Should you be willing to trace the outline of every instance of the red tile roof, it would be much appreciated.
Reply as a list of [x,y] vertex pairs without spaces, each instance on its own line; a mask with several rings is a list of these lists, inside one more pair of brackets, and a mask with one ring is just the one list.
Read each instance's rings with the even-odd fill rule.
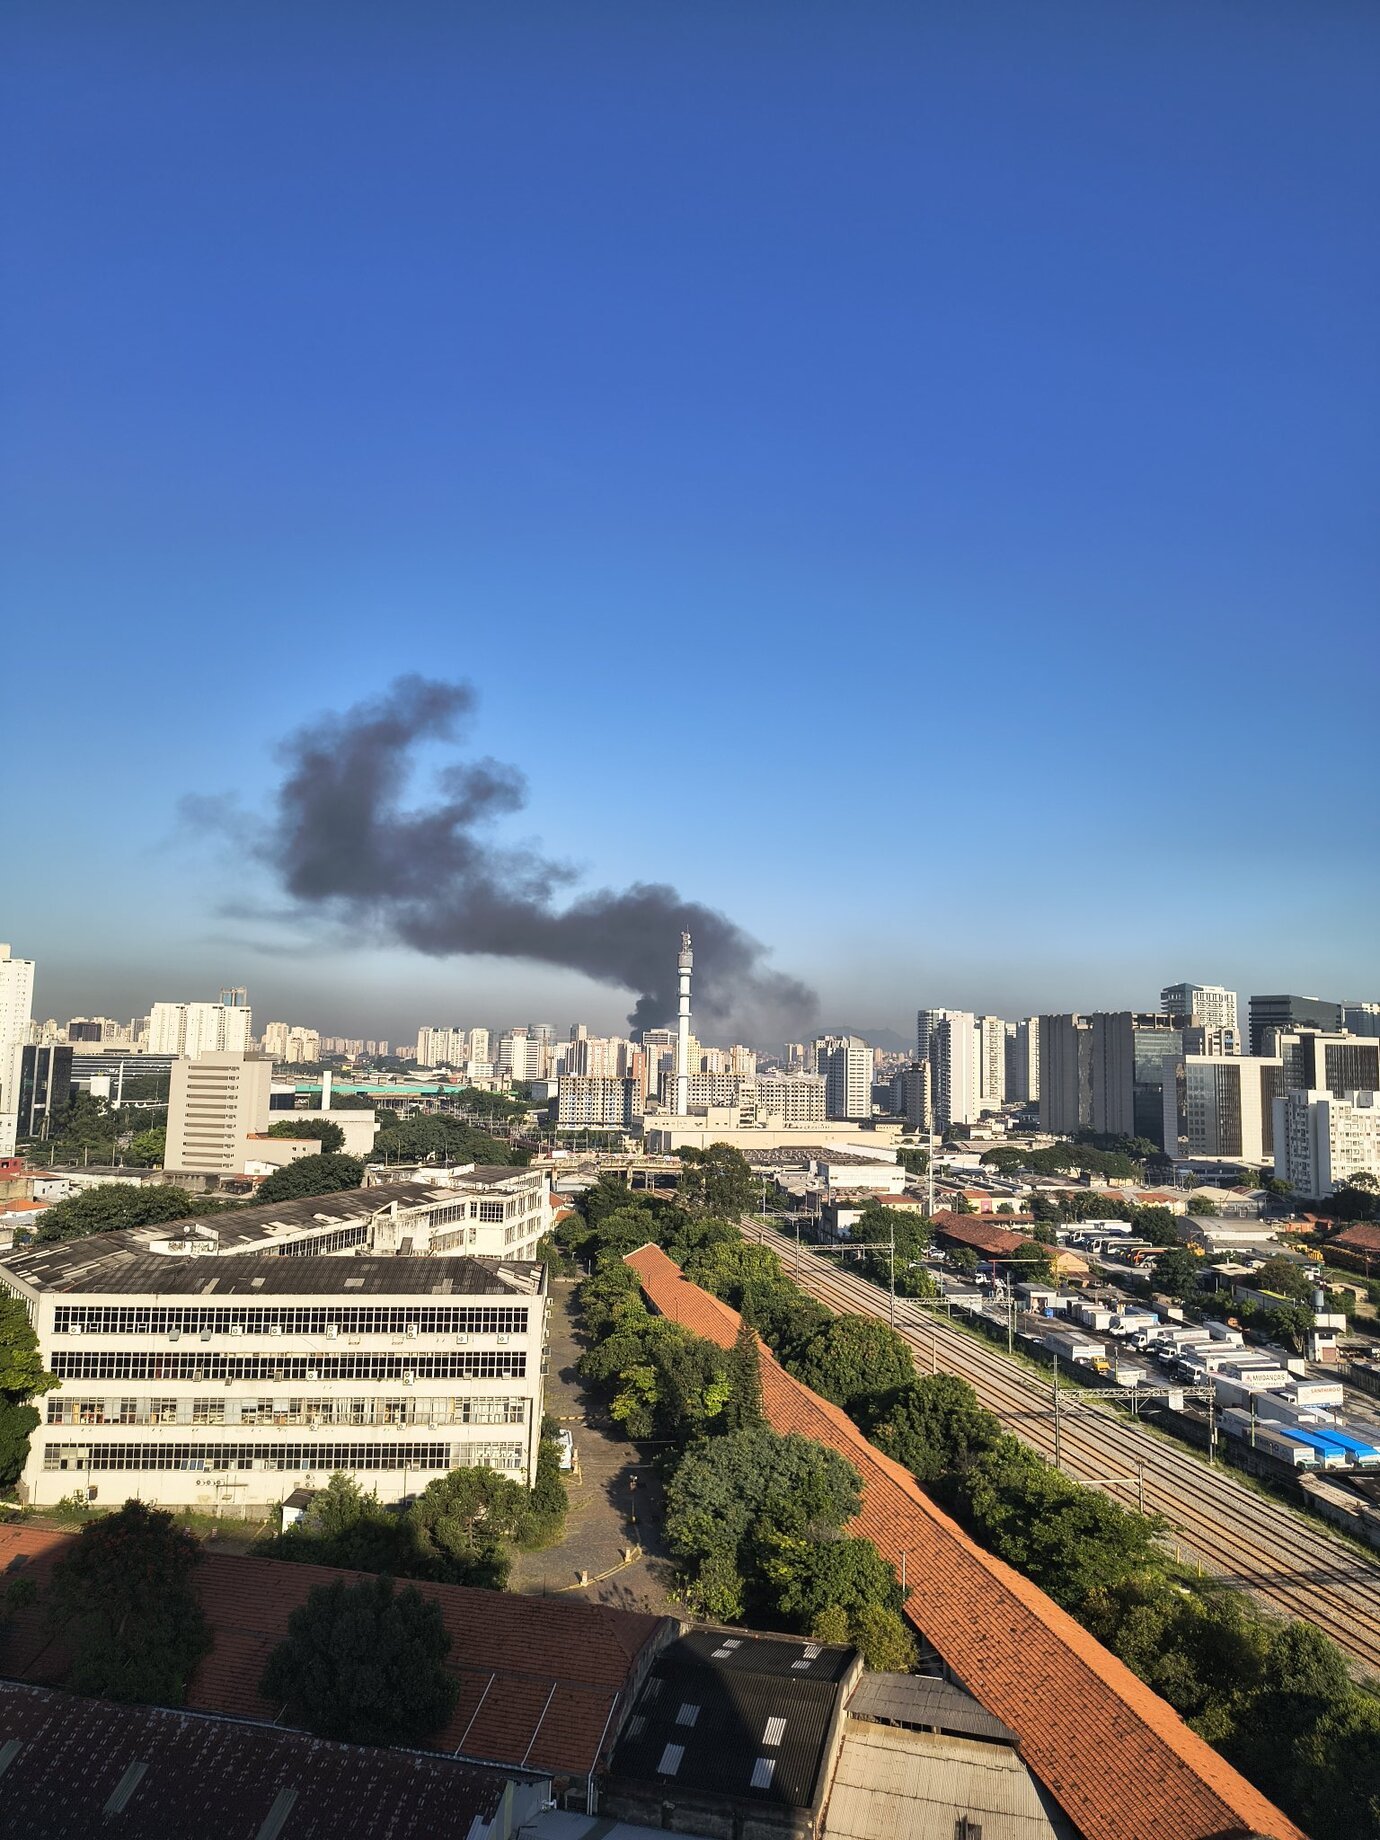
[[1356,1223],[1337,1235],[1329,1244],[1353,1251],[1369,1253],[1380,1253],[1380,1225],[1369,1223]]
[[[1250,1833],[1281,1840],[1304,1840],[1300,1830],[1216,1753],[1124,1665],[1030,1582],[980,1547],[918,1487],[909,1472],[874,1448],[843,1412],[788,1375],[764,1348],[761,1360],[764,1409],[773,1429],[807,1436],[844,1454],[862,1477],[862,1504],[853,1526],[897,1566],[905,1553],[910,1584],[905,1613],[977,1700],[1018,1734],[1024,1759],[1089,1840],[1225,1840]],[[659,1248],[648,1246],[628,1256],[648,1299],[662,1313],[721,1346],[730,1347],[738,1331],[738,1313],[689,1282]]]
[[[452,1645],[448,1664],[461,1683],[457,1708],[435,1747],[482,1761],[583,1776],[593,1767],[625,1692],[635,1683],[674,1624],[647,1614],[561,1599],[423,1583],[417,1589],[440,1605]],[[315,1585],[365,1576],[336,1569],[206,1551],[195,1578],[215,1644],[191,1680],[186,1704],[193,1709],[277,1723],[282,1710],[259,1697],[258,1685],[269,1655],[285,1634],[288,1617]],[[40,1684],[57,1685],[66,1673],[66,1657],[49,1636],[41,1604],[15,1614],[10,1629],[0,1633],[0,1673]],[[18,1558],[38,1584],[71,1535],[12,1524],[0,1527],[0,1574]]]
[[936,1213],[934,1220],[940,1237],[995,1256],[1008,1255],[1018,1250],[1025,1242],[1022,1236],[993,1225],[987,1217],[979,1218],[944,1210]]

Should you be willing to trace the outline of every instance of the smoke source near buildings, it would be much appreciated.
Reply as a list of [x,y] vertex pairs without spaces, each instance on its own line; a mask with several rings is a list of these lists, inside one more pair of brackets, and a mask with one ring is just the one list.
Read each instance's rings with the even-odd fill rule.
[[457,739],[477,700],[472,686],[408,676],[398,678],[382,697],[324,717],[293,734],[281,747],[284,770],[270,816],[252,831],[254,849],[301,907],[364,924],[428,956],[487,954],[547,963],[640,993],[629,1020],[635,1031],[669,1022],[676,1009],[676,953],[682,931],[694,935],[697,1012],[712,1020],[745,1019],[761,1032],[781,1039],[807,1029],[816,1009],[816,994],[801,982],[765,967],[766,948],[718,910],[682,898],[674,888],[656,882],[562,898],[576,872],[529,849],[507,849],[484,834],[489,823],[523,808],[526,782],[514,768],[489,759],[454,762],[439,771],[434,803],[408,808],[403,802],[419,744]]

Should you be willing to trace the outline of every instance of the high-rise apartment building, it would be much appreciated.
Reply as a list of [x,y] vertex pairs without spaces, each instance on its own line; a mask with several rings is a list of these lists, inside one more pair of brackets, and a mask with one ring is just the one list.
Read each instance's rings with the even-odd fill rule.
[[871,1093],[873,1062],[872,1049],[863,1039],[856,1037],[826,1037],[815,1041],[816,1071],[825,1078],[825,1105],[827,1118],[843,1120],[866,1120],[872,1117]]
[[1236,1035],[1239,1029],[1237,993],[1222,987],[1182,982],[1165,987],[1160,994],[1160,1013],[1184,1018],[1190,1023],[1231,1031]]
[[1038,1017],[1040,1129],[1069,1137],[1092,1125],[1093,1110],[1092,1083],[1093,1076],[1092,1023],[1089,1018],[1075,1014],[1049,1014]]
[[1038,1100],[1040,1092],[1039,1057],[1039,1017],[1033,1016],[1011,1025],[1006,1042],[1006,1097],[1009,1102],[1026,1104]]
[[23,1050],[28,1041],[32,1012],[34,961],[13,956],[9,944],[0,944],[0,1156],[13,1155],[16,1146]]
[[276,1062],[297,1065],[313,1065],[320,1059],[321,1039],[318,1031],[301,1025],[292,1025],[280,1022],[272,1022],[265,1025],[262,1040],[262,1051]]
[[417,1031],[416,1056],[419,1064],[430,1067],[443,1066],[462,1068],[470,1057],[470,1045],[466,1031],[458,1027],[430,1026],[423,1025]]
[[1358,1092],[1339,1097],[1326,1091],[1289,1090],[1276,1098],[1274,1105],[1275,1174],[1290,1183],[1296,1195],[1308,1199],[1323,1199],[1358,1174],[1380,1181],[1380,1093]]
[[928,1060],[930,1056],[931,1043],[940,1022],[953,1013],[946,1009],[931,1008],[917,1010],[916,1034],[917,1038],[916,1055],[918,1060]]
[[931,1084],[931,1068],[927,1060],[910,1062],[893,1077],[891,1089],[891,1108],[894,1113],[905,1120],[915,1131],[928,1132],[932,1125]]
[[740,1105],[754,1105],[754,1119],[764,1123],[779,1119],[786,1126],[824,1123],[826,1114],[826,1079],[818,1074],[789,1073],[744,1076],[740,1096]]
[[166,1169],[206,1173],[239,1173],[245,1166],[247,1136],[266,1131],[270,1120],[272,1062],[270,1057],[226,1052],[180,1058],[172,1063],[165,1157]]
[[486,1063],[491,1062],[492,1058],[490,1030],[477,1026],[469,1031],[469,1058],[471,1062]]
[[978,1118],[982,1108],[978,1066],[978,1031],[975,1017],[969,1012],[947,1011],[931,1028],[929,1046],[932,1108],[935,1128],[943,1132],[953,1125],[974,1123]]
[[1163,1099],[1164,1111],[1163,1147],[1170,1156],[1199,1159],[1215,1158],[1256,1167],[1272,1164],[1274,1153],[1274,1101],[1282,1089],[1283,1068],[1279,1058],[1183,1054],[1166,1069]]
[[[252,1013],[248,1003],[192,1002],[156,1002],[151,1006],[148,1045],[149,1052],[194,1057],[209,1053],[245,1054],[250,1050],[252,1039]],[[244,996],[242,990],[233,995]]]
[[980,1111],[999,1111],[1006,1099],[1006,1071],[1008,1024],[999,1017],[982,1015],[976,1018],[977,1044],[977,1095]]
[[610,1129],[627,1132],[632,1130],[635,1120],[641,1111],[641,1096],[634,1078],[576,1074],[560,1076],[557,1088],[555,1123],[559,1129]]
[[1273,1028],[1285,1034],[1310,1029],[1334,1034],[1341,1029],[1341,1003],[1316,998],[1291,995],[1252,995],[1249,999],[1249,1048],[1253,1057],[1267,1053],[1266,1031]]

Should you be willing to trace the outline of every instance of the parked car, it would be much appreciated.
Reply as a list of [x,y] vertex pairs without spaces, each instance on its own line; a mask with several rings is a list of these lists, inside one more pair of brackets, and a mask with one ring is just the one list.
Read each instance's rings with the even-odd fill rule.
[[556,1432],[555,1441],[558,1451],[559,1469],[567,1472],[573,1470],[575,1453],[572,1433],[563,1427]]

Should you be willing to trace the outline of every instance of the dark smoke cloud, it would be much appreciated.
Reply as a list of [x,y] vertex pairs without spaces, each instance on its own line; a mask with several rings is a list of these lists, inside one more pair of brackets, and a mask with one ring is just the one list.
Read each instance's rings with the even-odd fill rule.
[[765,948],[719,911],[681,898],[673,887],[650,882],[558,900],[575,878],[574,871],[531,850],[504,849],[480,833],[491,820],[523,809],[526,783],[515,769],[489,759],[457,762],[440,771],[435,802],[415,810],[402,806],[415,752],[420,743],[455,740],[477,701],[471,686],[407,676],[397,679],[381,698],[323,718],[290,737],[281,751],[285,769],[272,816],[253,846],[300,905],[381,929],[386,935],[428,955],[489,954],[548,963],[640,993],[629,1020],[635,1030],[662,1025],[673,1017],[676,1001],[675,961],[682,929],[694,936],[696,1014],[720,1021],[732,1016],[783,1039],[809,1026],[816,997],[805,984],[764,967]]

